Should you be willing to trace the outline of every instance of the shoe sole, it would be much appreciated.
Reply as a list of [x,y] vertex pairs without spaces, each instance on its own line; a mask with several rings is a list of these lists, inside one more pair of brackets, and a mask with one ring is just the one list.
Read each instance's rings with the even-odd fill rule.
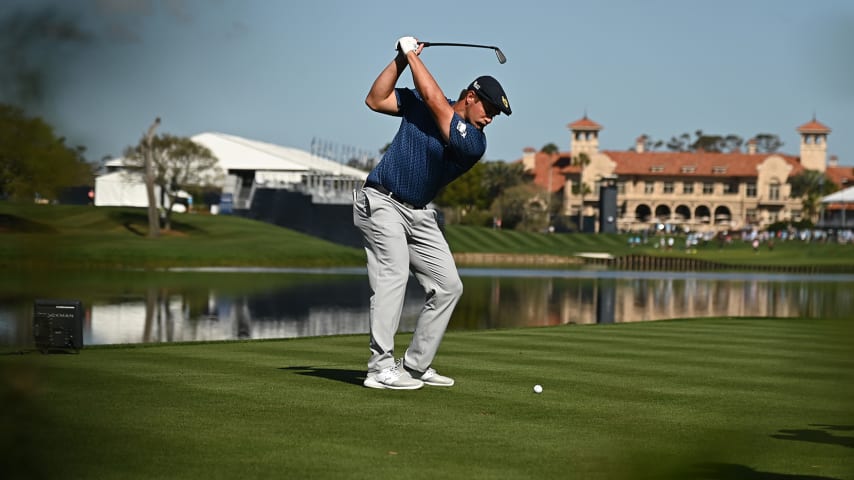
[[455,382],[447,383],[439,383],[427,381],[422,382],[426,385],[438,387],[449,387],[453,386]]
[[395,386],[382,383],[373,379],[367,379],[363,382],[363,386],[368,388],[379,389],[406,390],[414,390],[422,388],[425,384],[423,381],[422,383],[410,386]]

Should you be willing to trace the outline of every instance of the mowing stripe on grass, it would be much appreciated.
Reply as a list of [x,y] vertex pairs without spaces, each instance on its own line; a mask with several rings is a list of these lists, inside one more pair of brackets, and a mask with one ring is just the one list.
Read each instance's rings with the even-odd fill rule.
[[[707,319],[628,324],[550,327],[508,330],[448,332],[434,367],[458,380],[453,388],[427,388],[412,392],[379,391],[361,387],[368,350],[365,335],[284,340],[83,349],[79,355],[8,355],[0,357],[0,410],[4,424],[2,445],[11,460],[1,465],[11,478],[66,475],[105,478],[269,478],[283,475],[295,478],[566,478],[746,478],[778,475],[851,479],[854,442],[854,333],[849,322],[796,319]],[[402,352],[411,336],[399,335],[397,348]],[[531,392],[536,382],[545,386],[542,395]],[[45,451],[51,452],[52,462],[41,462]]]

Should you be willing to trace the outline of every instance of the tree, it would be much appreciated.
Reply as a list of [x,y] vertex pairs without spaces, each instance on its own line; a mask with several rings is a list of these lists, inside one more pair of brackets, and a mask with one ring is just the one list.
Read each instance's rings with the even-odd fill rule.
[[[208,187],[220,183],[223,174],[218,165],[218,160],[209,149],[194,142],[189,138],[164,134],[152,137],[150,151],[154,182],[161,190],[161,195],[168,199],[168,207],[165,212],[164,227],[167,231],[171,229],[171,214],[182,190]],[[128,167],[139,169],[144,167],[146,150],[144,137],[140,144],[126,149],[124,155]]]
[[468,172],[445,187],[436,197],[435,204],[454,210],[456,220],[460,221],[472,212],[485,209],[489,208],[490,200],[484,187],[484,173],[488,167],[487,162],[478,162]]
[[66,146],[64,138],[56,136],[51,126],[38,117],[28,117],[20,108],[0,103],[0,197],[24,200],[39,198],[48,201],[56,200],[61,192],[69,187],[80,185],[91,185],[93,178],[93,166],[87,162],[83,156],[85,148]]
[[494,201],[491,208],[494,216],[501,218],[503,228],[532,231],[542,231],[547,227],[549,219],[546,199],[547,191],[531,183],[518,184],[503,191]]
[[583,175],[584,169],[590,162],[590,158],[585,152],[581,152],[572,159],[572,164],[580,167],[579,176],[579,180],[577,184],[573,185],[572,189],[572,193],[580,196],[580,202],[578,216],[578,228],[580,232],[583,224],[584,200],[585,196],[592,192],[587,184],[583,182]]
[[668,150],[678,152],[685,152],[690,150],[691,141],[691,137],[688,133],[684,133],[677,137],[672,137],[670,141],[666,144]]
[[153,161],[153,141],[154,133],[160,122],[159,116],[149,128],[142,141],[143,149],[144,176],[148,205],[148,221],[149,231],[148,236],[153,238],[158,237],[160,233],[159,224],[159,216],[157,210],[157,202],[155,196],[155,182]]
[[689,133],[683,133],[677,137],[673,136],[667,144],[667,148],[672,151],[679,152],[695,152],[700,151],[718,153],[730,153],[740,151],[744,141],[740,136],[732,134],[725,135],[725,136],[713,134],[704,134],[702,130],[696,130],[694,134],[695,136],[693,142]]
[[541,152],[548,154],[560,153],[559,152],[559,147],[554,143],[548,143],[541,148]]
[[[639,138],[643,138],[643,146],[645,152],[649,152],[657,150],[664,145],[664,141],[660,140],[652,140],[648,135],[644,134]],[[635,150],[636,146],[633,145],[627,149],[631,151]]]
[[790,183],[792,196],[801,198],[805,216],[811,220],[815,219],[819,211],[821,197],[825,196],[839,189],[824,173],[816,170],[805,170],[799,174],[789,178],[788,182]]
[[765,133],[760,133],[755,136],[757,152],[770,153],[775,153],[782,147],[783,143],[776,134]]
[[492,200],[501,195],[501,193],[510,188],[531,180],[524,172],[524,166],[520,163],[508,163],[501,161],[487,162],[487,167],[484,172],[483,180],[483,185],[487,192],[487,196]]

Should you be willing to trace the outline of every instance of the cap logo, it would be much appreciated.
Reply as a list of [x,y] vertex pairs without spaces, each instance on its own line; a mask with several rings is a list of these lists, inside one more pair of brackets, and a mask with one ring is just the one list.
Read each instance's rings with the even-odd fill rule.
[[509,103],[506,97],[504,96],[501,97],[502,101],[502,102],[505,108],[509,108]]
[[480,87],[479,83],[475,80],[472,85],[475,89],[480,90],[481,87]]

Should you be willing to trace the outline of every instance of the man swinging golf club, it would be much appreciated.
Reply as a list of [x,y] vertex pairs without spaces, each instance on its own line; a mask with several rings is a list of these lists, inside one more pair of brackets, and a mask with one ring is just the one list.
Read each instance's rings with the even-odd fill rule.
[[[364,386],[381,389],[417,389],[426,385],[450,387],[454,384],[453,378],[438,374],[431,366],[453,311],[462,293],[463,287],[448,245],[440,229],[435,210],[426,208],[442,188],[474,166],[486,152],[486,140],[483,130],[499,113],[512,114],[504,89],[493,77],[483,76],[476,79],[454,101],[446,97],[420,58],[423,47],[414,37],[401,37],[397,43],[398,56],[378,75],[367,96],[366,105],[374,111],[402,118],[399,130],[382,159],[369,175],[364,187],[355,192],[354,223],[362,233],[367,257],[367,268],[372,295],[370,305],[370,356]],[[425,291],[426,297],[408,348],[398,361],[394,356],[394,338],[399,326],[407,282],[411,271]],[[394,87],[408,65],[411,71],[416,89]]]

